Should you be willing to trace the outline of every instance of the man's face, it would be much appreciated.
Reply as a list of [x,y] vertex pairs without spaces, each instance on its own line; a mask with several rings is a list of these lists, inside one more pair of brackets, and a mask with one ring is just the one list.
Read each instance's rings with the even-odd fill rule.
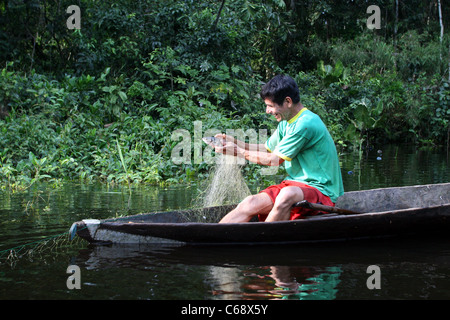
[[279,122],[283,120],[289,120],[290,118],[291,111],[289,107],[289,103],[286,98],[281,106],[269,99],[265,99],[264,101],[266,105],[266,113],[274,116],[277,121]]

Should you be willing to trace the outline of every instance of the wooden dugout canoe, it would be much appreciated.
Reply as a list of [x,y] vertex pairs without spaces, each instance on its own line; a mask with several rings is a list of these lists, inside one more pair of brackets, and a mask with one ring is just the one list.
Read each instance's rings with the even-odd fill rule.
[[[141,244],[158,243],[202,244],[260,244],[335,241],[354,239],[415,234],[420,237],[430,234],[444,233],[450,236],[450,183],[387,188],[348,192],[338,199],[336,206],[361,213],[352,215],[326,214],[313,216],[298,220],[275,222],[259,222],[220,224],[216,222],[236,206],[231,205],[189,210],[162,212],[134,215],[116,219],[99,220],[91,219],[75,222],[69,231],[72,236],[76,234],[91,243],[137,243]],[[210,218],[212,222],[195,222]]]

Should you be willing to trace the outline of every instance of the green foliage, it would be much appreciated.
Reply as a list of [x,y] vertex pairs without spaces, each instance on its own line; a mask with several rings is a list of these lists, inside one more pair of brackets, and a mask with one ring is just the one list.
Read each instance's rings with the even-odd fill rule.
[[317,68],[317,72],[319,76],[322,80],[325,87],[327,87],[331,84],[337,82],[343,81],[347,79],[348,75],[348,71],[344,67],[341,61],[339,59],[337,62],[335,66],[333,67],[330,65],[324,65],[324,61],[322,59],[318,64]]
[[[164,183],[206,178],[209,168],[206,163],[175,165],[169,157],[177,142],[170,139],[172,132],[183,128],[193,135],[195,121],[202,121],[202,129],[273,129],[277,125],[264,115],[264,107],[258,95],[262,83],[278,72],[290,74],[298,81],[302,103],[323,118],[339,148],[361,149],[375,143],[406,141],[430,145],[449,145],[450,93],[448,78],[449,44],[448,31],[450,7],[443,5],[445,33],[442,44],[438,36],[440,30],[437,15],[424,0],[400,1],[399,16],[396,22],[394,1],[386,0],[376,2],[383,8],[382,30],[368,30],[363,19],[367,4],[350,1],[227,1],[219,16],[220,1],[160,0],[97,2],[81,0],[82,30],[68,30],[64,23],[68,16],[63,9],[74,3],[68,1],[0,1],[0,182],[3,188],[26,188],[42,179],[57,183],[65,179],[99,180],[111,183]],[[259,175],[259,166],[244,166],[244,171],[249,180],[264,184],[273,178]]]

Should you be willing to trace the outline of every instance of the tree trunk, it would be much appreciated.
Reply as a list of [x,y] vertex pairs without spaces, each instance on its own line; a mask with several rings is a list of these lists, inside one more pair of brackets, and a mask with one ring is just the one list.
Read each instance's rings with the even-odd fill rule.
[[441,2],[440,0],[437,0],[438,6],[439,17],[440,27],[440,60],[442,64],[442,50],[444,31],[444,27],[442,19],[442,15]]
[[398,8],[399,10],[398,0],[396,0],[395,3],[395,16],[394,35],[394,67],[396,71],[397,69],[397,39],[398,21]]
[[222,0],[220,8],[217,14],[217,16],[213,26],[213,30],[216,29],[218,21],[219,21],[220,15],[221,13],[226,0]]

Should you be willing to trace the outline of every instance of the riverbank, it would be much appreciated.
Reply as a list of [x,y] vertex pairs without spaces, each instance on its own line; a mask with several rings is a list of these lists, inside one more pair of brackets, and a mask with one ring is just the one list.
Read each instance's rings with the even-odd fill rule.
[[[260,99],[247,98],[245,108],[232,112],[212,103],[206,92],[188,86],[176,91],[165,92],[165,97],[153,103],[141,99],[145,90],[132,94],[138,85],[136,81],[129,87],[117,88],[110,92],[103,85],[106,72],[98,79],[87,76],[66,78],[60,82],[35,74],[35,80],[29,81],[21,73],[3,69],[2,85],[15,83],[15,88],[9,88],[8,94],[17,100],[7,115],[0,119],[1,136],[0,143],[0,183],[2,189],[20,190],[40,181],[60,182],[64,180],[97,181],[120,184],[139,183],[161,185],[176,183],[188,183],[193,180],[207,178],[212,162],[205,161],[204,153],[211,152],[201,141],[202,135],[230,131],[243,134],[243,138],[262,143],[276,127],[276,123],[265,115]],[[318,74],[301,72],[296,75],[304,105],[320,115],[328,127],[340,154],[356,150],[362,154],[375,147],[397,141],[448,153],[449,110],[445,98],[450,96],[447,81],[434,89],[428,89],[417,83],[406,84],[394,79],[394,74],[362,80],[358,77],[324,86]],[[246,166],[243,173],[248,181],[270,183],[257,166]],[[180,156],[178,148],[181,143],[187,143],[188,161],[177,162],[175,158]],[[246,94],[257,92],[257,77],[247,83]],[[113,99],[117,102],[123,100],[121,110],[107,109]],[[442,105],[430,104],[436,99],[441,99]],[[395,97],[404,102],[395,104]],[[189,141],[183,141],[183,135],[189,137]],[[409,106],[413,102],[420,109]],[[224,84],[217,80],[216,85]],[[423,98],[414,100],[418,95]],[[142,106],[137,109],[138,101]]]

